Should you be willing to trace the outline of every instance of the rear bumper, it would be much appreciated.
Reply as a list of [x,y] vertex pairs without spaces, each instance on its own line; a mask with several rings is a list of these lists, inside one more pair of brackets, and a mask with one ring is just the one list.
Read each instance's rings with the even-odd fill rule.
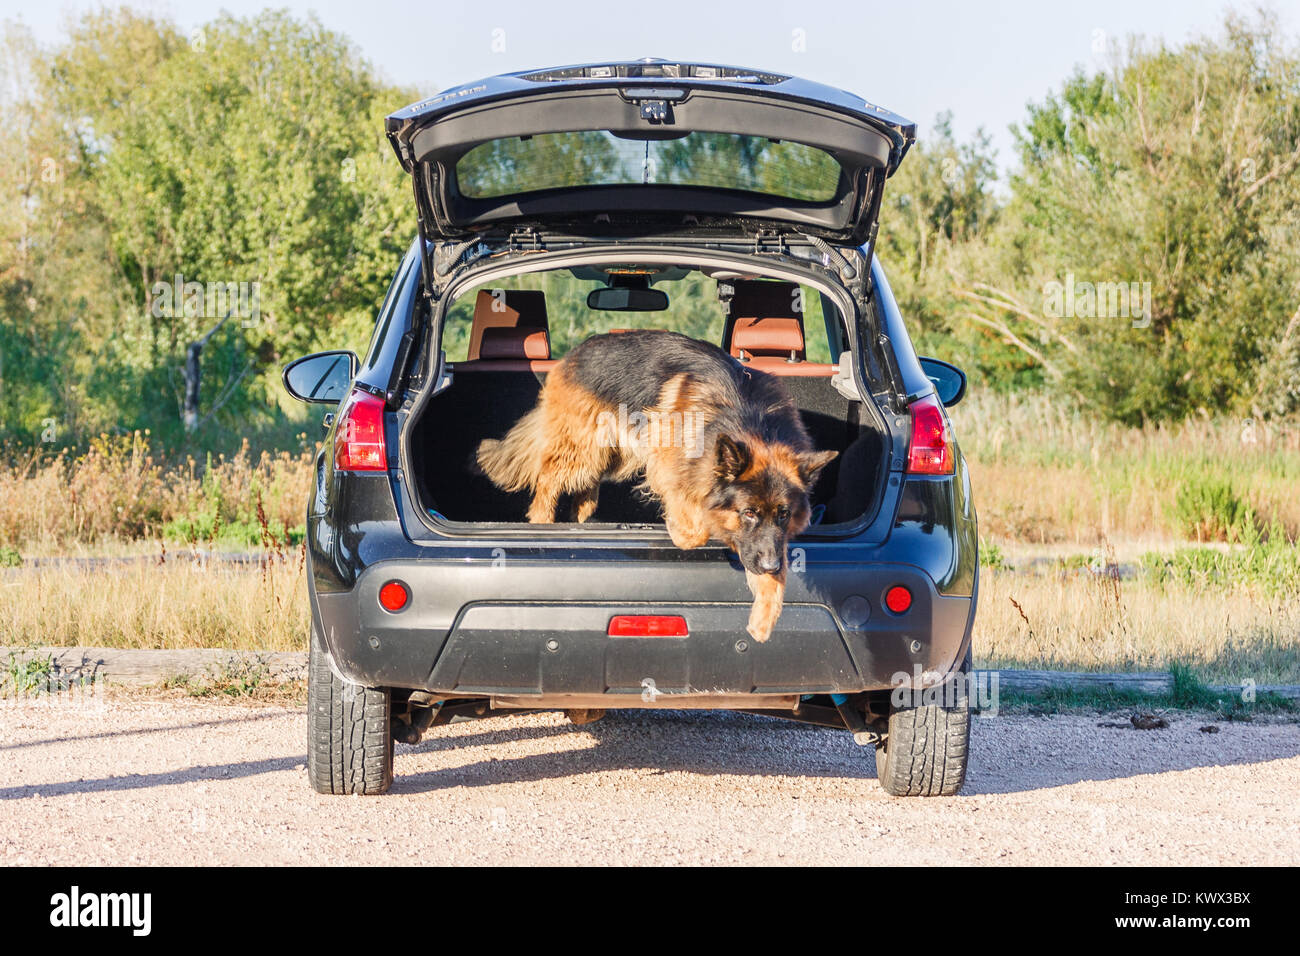
[[[349,591],[312,594],[313,614],[341,675],[361,684],[422,689],[446,695],[536,697],[604,694],[614,706],[637,698],[663,706],[672,695],[716,696],[719,701],[739,695],[842,693],[887,689],[930,670],[944,676],[961,664],[969,639],[975,597],[942,595],[926,572],[910,564],[824,564],[789,573],[784,610],[769,641],[759,645],[745,631],[751,599],[742,572],[727,562],[538,560],[474,561],[418,559],[384,560],[365,568]],[[680,614],[688,620],[689,637],[613,638],[606,635],[609,618],[626,613]],[[378,588],[392,579],[407,584],[413,597],[403,612],[389,613],[378,604]],[[882,605],[885,590],[901,583],[913,593],[913,605],[904,615],[893,615]]]

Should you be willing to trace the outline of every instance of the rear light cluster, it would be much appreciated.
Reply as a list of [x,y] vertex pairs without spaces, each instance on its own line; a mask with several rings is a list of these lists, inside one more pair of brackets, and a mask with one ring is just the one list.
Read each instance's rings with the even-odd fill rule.
[[358,390],[353,392],[344,405],[336,427],[334,447],[334,466],[336,470],[365,472],[384,471],[387,465],[384,425],[385,402],[383,398]]
[[929,395],[910,404],[912,432],[908,450],[907,473],[920,475],[948,475],[954,473],[955,461],[952,441],[943,407],[936,395]]

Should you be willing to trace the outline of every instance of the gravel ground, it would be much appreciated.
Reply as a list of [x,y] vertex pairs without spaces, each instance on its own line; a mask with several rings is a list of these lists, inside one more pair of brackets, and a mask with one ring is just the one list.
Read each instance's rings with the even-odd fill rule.
[[1300,855],[1300,726],[1294,723],[1222,723],[1217,734],[1201,733],[1206,718],[1176,714],[1166,730],[1099,729],[1097,716],[1008,716],[974,720],[972,765],[965,792],[955,799],[899,800],[884,796],[874,778],[874,762],[846,734],[742,715],[678,712],[612,714],[597,723],[575,728],[560,714],[521,715],[440,727],[415,748],[398,744],[393,792],[381,798],[323,797],[309,791],[305,773],[305,712],[298,708],[110,698],[81,704],[27,702],[0,707],[0,864],[330,864],[839,863],[1296,864]]

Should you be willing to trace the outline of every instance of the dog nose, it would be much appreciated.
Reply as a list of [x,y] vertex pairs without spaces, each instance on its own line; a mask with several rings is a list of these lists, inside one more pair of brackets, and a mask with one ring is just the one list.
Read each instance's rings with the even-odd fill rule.
[[774,573],[780,570],[781,566],[781,561],[779,556],[768,557],[762,555],[759,560],[760,569],[764,572],[769,573]]

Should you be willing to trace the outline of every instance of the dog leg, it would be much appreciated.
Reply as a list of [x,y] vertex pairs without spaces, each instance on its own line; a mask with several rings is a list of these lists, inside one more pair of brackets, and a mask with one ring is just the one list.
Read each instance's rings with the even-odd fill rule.
[[527,518],[530,523],[554,523],[558,501],[561,493],[561,483],[557,479],[553,471],[547,469],[538,477],[536,490],[527,514]]
[[710,538],[710,532],[703,519],[703,515],[684,509],[666,510],[665,520],[667,529],[675,546],[684,550],[689,550],[704,546]]
[[762,643],[768,640],[781,613],[785,588],[784,572],[780,576],[767,574],[756,575],[746,570],[746,581],[755,599],[751,609],[747,631],[757,641]]
[[576,494],[573,498],[571,520],[581,523],[586,522],[596,510],[598,504],[599,486],[598,483],[585,490]]

